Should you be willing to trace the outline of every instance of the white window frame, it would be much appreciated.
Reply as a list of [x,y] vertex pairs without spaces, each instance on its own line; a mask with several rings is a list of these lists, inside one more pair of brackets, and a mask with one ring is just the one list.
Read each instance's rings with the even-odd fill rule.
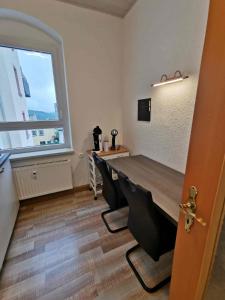
[[22,121],[4,122],[0,122],[0,132],[5,132],[23,130],[41,129],[56,128],[63,128],[64,134],[64,144],[41,145],[30,147],[17,148],[13,149],[8,149],[0,150],[0,153],[8,150],[13,153],[21,153],[41,151],[56,149],[71,148],[72,144],[70,122],[67,93],[65,70],[63,52],[62,45],[58,44],[58,46],[56,42],[49,43],[37,41],[21,40],[17,38],[8,37],[4,36],[0,36],[0,46],[4,46],[10,48],[16,48],[24,50],[28,50],[36,52],[41,52],[51,54],[52,58],[53,76],[54,78],[56,97],[58,114],[59,120],[41,121]]

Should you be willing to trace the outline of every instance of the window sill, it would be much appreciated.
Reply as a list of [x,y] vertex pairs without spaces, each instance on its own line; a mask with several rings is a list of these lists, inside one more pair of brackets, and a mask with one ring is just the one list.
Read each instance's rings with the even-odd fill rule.
[[10,160],[12,162],[17,161],[30,159],[35,158],[39,158],[45,157],[56,156],[72,154],[74,153],[74,150],[71,148],[62,148],[64,149],[50,150],[40,151],[24,153],[15,154],[11,155]]

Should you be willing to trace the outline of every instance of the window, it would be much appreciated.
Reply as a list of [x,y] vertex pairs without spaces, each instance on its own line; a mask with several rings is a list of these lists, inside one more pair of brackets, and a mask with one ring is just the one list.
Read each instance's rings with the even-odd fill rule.
[[37,131],[36,130],[32,130],[32,136],[35,137],[37,136]]
[[67,104],[65,90],[65,83],[62,76],[63,68],[61,68],[59,56],[55,48],[47,47],[48,52],[41,49],[34,50],[29,48],[2,44],[0,44],[0,150],[10,149],[16,153],[21,152],[70,147],[69,121]]
[[41,129],[39,131],[39,136],[44,136],[44,131],[45,130]]

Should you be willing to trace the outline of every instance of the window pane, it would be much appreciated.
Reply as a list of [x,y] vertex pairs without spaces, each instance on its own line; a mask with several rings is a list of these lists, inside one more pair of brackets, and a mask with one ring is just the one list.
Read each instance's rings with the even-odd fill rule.
[[64,144],[64,133],[62,128],[50,128],[46,129],[24,130],[14,131],[0,132],[0,150],[20,148],[33,147],[38,146],[55,145]]
[[29,121],[36,120],[40,121],[53,120],[58,120],[57,105],[55,88],[51,54],[0,46],[0,122],[19,121]]

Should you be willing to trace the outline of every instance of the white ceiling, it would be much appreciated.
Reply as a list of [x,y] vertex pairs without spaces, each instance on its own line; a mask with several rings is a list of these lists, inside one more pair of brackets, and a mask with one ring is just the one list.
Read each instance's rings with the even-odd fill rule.
[[106,13],[119,17],[123,18],[131,8],[133,5],[137,0],[57,0],[59,1],[79,6],[96,10],[102,12]]

